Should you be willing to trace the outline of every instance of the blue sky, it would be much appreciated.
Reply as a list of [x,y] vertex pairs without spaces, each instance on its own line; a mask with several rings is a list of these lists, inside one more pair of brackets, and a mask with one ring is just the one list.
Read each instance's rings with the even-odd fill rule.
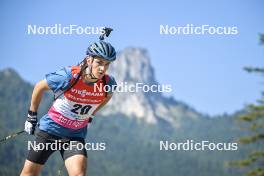
[[[157,79],[162,84],[172,84],[174,90],[171,94],[177,99],[185,102],[199,111],[213,115],[226,112],[231,113],[244,107],[245,104],[253,102],[260,97],[260,92],[263,88],[263,83],[260,76],[248,74],[241,69],[245,66],[264,66],[264,47],[259,44],[258,34],[264,32],[263,13],[264,2],[260,0],[244,1],[211,1],[207,0],[199,1],[170,1],[166,0],[160,1],[142,1],[138,0],[130,1],[86,1],[82,0],[70,1],[53,1],[49,0],[43,1],[23,0],[1,0],[0,5],[0,50],[1,58],[0,69],[11,67],[17,70],[25,80],[34,83],[43,78],[44,74],[54,71],[63,66],[76,64],[83,56],[86,48],[90,42],[96,40],[98,35],[27,35],[27,25],[52,26],[56,24],[68,25],[73,24],[84,26],[112,26],[114,30],[109,41],[119,50],[132,46],[147,48]],[[191,23],[196,26],[206,25],[215,26],[236,26],[240,32],[236,35],[160,35],[160,25],[183,26]]]

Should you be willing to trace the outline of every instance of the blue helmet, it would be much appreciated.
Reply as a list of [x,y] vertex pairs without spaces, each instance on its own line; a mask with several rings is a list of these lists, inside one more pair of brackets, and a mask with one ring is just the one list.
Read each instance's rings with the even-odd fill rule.
[[109,43],[103,41],[99,41],[97,42],[96,42],[90,45],[87,50],[86,55],[97,56],[102,58],[106,60],[111,62],[115,60],[116,58],[116,52],[113,46]]

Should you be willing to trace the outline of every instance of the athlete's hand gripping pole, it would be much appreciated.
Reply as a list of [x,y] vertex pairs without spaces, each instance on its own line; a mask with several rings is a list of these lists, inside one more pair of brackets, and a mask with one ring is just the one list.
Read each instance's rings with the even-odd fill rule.
[[25,127],[24,131],[31,135],[34,135],[35,129],[37,125],[37,112],[34,112],[29,110],[28,112],[28,116],[26,121],[25,123]]

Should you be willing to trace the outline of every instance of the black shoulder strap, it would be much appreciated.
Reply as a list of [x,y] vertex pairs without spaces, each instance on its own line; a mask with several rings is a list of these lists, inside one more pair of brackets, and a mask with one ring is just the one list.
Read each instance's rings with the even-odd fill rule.
[[[67,88],[60,94],[56,97],[54,94],[54,101],[64,93],[68,91],[75,86],[79,79],[80,79],[81,75],[81,70],[77,77],[72,84],[69,84]],[[105,74],[102,79],[103,83],[103,85],[104,87],[107,83]],[[107,93],[106,91],[105,97],[107,97]]]
[[77,77],[72,84],[71,84],[66,88],[64,92],[66,92],[76,85],[76,84],[80,78],[81,77],[81,73],[79,73]]
[[[106,75],[104,75],[102,79],[103,83],[104,88],[106,84],[107,86]],[[105,92],[105,97],[107,97],[107,93],[108,91]]]
[[81,76],[81,70],[77,77],[72,84],[69,84],[65,90],[56,97],[54,94],[54,101],[64,93],[68,91],[73,87],[74,87],[80,78]]

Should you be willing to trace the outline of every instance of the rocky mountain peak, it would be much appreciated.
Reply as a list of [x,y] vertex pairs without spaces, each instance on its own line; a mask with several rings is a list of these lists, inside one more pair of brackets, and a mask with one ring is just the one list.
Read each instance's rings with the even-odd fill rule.
[[153,83],[157,81],[155,81],[154,70],[152,66],[151,67],[150,59],[146,50],[141,48],[127,48],[122,51],[118,53],[117,60],[111,65],[110,69],[110,73],[114,73],[114,75],[117,80],[129,82],[134,82]]
[[[163,96],[161,92],[149,92],[140,91],[136,92],[115,92],[113,98],[107,106],[101,113],[106,116],[110,114],[121,113],[127,116],[132,118],[134,117],[142,119],[147,122],[154,124],[161,120],[177,126],[179,126],[179,119],[186,116],[187,117],[195,118],[199,115],[195,111],[190,109],[186,104],[180,103],[176,101],[172,98],[167,98]],[[148,54],[147,50],[140,48],[126,48],[118,53],[117,59],[111,66],[110,64],[109,73],[116,79],[118,86],[125,82],[129,85],[134,85],[137,83],[142,83],[146,85],[159,85],[155,78],[154,69],[151,64],[151,60]]]

